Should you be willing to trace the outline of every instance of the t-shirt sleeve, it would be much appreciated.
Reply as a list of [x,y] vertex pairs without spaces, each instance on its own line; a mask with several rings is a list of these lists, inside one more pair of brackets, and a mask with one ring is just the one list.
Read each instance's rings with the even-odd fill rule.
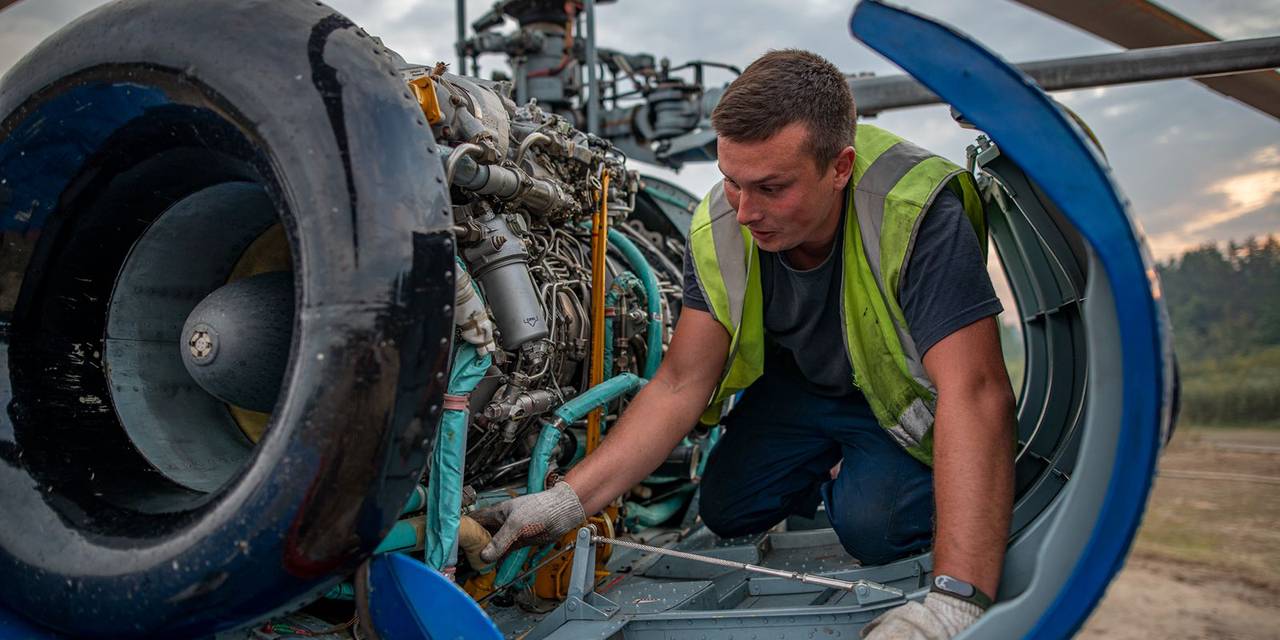
[[913,249],[901,275],[900,303],[912,336],[922,357],[932,346],[956,331],[983,318],[999,314],[1003,308],[994,291],[977,237],[965,214],[961,200],[951,190],[943,189],[921,221]]
[[710,313],[710,306],[704,295],[699,282],[693,260],[690,243],[686,242],[683,264],[683,307],[695,309]]

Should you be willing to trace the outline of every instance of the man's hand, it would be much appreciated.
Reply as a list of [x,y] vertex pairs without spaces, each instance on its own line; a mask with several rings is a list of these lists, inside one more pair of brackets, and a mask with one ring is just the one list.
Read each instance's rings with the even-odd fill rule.
[[860,633],[864,640],[948,640],[974,623],[982,613],[982,609],[976,604],[940,593],[930,592],[922,603],[912,601],[888,611],[865,626]]
[[556,540],[582,523],[587,518],[582,505],[577,495],[567,482],[561,481],[549,490],[514,498],[474,513],[469,516],[495,535],[481,553],[482,560],[487,563],[494,563],[513,549],[531,545],[542,545]]

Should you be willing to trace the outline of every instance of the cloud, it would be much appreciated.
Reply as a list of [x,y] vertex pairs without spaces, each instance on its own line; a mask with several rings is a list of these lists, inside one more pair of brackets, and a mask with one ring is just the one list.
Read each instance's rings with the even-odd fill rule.
[[[1150,232],[1157,256],[1197,242],[1233,239],[1277,229],[1273,201],[1265,197],[1275,186],[1280,122],[1185,80],[1059,93],[1055,95],[1089,123],[1105,147],[1117,181],[1131,202],[1134,215]],[[880,75],[901,73],[891,63],[854,41],[847,30],[852,3],[835,0],[702,0],[694,13],[687,4],[632,1],[598,6],[598,33],[601,46],[668,57],[675,64],[692,59],[708,59],[744,66],[769,48],[802,47],[824,55],[848,72],[870,71]],[[1115,51],[1118,47],[1008,0],[906,0],[907,7],[948,22],[1010,61],[1025,61]],[[332,0],[331,4],[413,63],[455,62],[453,3],[440,0]],[[25,0],[0,13],[0,71],[6,70],[24,53],[63,24],[103,2],[96,0]],[[1280,33],[1280,0],[1167,0],[1162,4],[1224,37],[1250,37]],[[944,107],[926,107],[890,112],[872,121],[960,163],[976,133],[958,128]],[[720,177],[713,162],[688,166],[680,173],[652,170],[700,195]],[[471,21],[493,6],[491,0],[466,0],[467,14]],[[483,75],[506,65],[499,55],[481,58]],[[713,84],[730,81],[731,73],[712,71],[707,80]]]

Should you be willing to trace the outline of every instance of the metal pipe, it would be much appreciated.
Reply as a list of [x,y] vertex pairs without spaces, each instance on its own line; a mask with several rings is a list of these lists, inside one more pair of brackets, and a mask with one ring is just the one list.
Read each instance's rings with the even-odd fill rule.
[[464,158],[468,157],[473,158],[483,153],[484,150],[478,145],[470,143],[463,143],[458,145],[449,155],[445,165],[447,184],[453,184],[457,171],[459,162]]
[[465,40],[466,32],[465,22],[466,8],[466,0],[457,0],[455,13],[456,19],[456,38],[455,47],[458,57],[458,75],[467,75],[466,60],[462,45]]
[[[1267,37],[1221,42],[1199,43],[1146,48],[1098,55],[1028,62],[1015,65],[1034,80],[1046,92],[1179,78],[1216,76],[1280,68],[1280,36]],[[881,77],[850,77],[849,84],[855,97],[860,115],[871,115],[890,109],[939,103],[939,97],[906,74]]]
[[587,117],[588,133],[599,135],[600,131],[599,112],[599,84],[597,76],[598,56],[596,45],[596,37],[595,4],[594,0],[585,0],[585,8],[587,27],[586,62],[588,77],[589,99],[587,105]]
[[519,145],[515,159],[516,166],[520,166],[522,159],[528,150],[537,144],[544,144],[551,141],[551,138],[544,133],[535,131],[525,136]]
[[[605,302],[606,310],[615,309],[624,292],[629,289],[644,294],[644,289],[640,280],[630,272],[624,272],[614,277],[606,297]],[[615,314],[613,319],[606,319],[604,335],[604,355],[603,360],[607,374],[612,375],[613,365],[613,345],[614,333],[613,328],[619,317]],[[652,377],[651,373],[643,375],[647,378]]]

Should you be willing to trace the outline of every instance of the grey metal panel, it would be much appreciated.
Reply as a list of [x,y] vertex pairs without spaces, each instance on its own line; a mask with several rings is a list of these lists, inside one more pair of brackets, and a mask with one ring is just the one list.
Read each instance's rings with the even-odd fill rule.
[[[758,564],[762,557],[767,539],[767,533],[724,540],[718,538],[703,526],[687,539],[673,548],[705,556],[753,564]],[[640,574],[654,578],[699,579],[709,579],[733,571],[732,569],[701,563],[690,562],[674,558],[664,557],[657,560]]]
[[81,398],[82,402],[111,403],[134,444],[161,473],[186,487],[207,492],[215,490],[231,477],[249,456],[252,446],[221,401],[209,394],[191,379],[184,368],[176,343],[106,339],[104,346],[112,399]]
[[796,531],[790,531],[771,534],[769,543],[772,549],[779,550],[794,549],[840,545],[840,541],[833,529],[819,529]]

